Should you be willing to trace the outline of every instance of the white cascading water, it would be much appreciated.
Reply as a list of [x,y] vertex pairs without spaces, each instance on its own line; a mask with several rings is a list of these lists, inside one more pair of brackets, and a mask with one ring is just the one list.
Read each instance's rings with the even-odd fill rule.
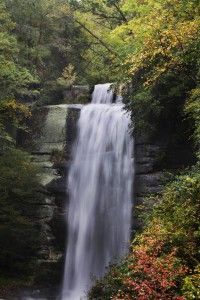
[[92,104],[87,105],[82,108],[78,125],[78,135],[77,140],[74,146],[73,160],[69,171],[68,184],[69,196],[70,202],[68,216],[68,243],[66,255],[65,268],[62,295],[62,300],[74,300],[87,299],[86,295],[93,282],[94,278],[98,278],[104,275],[107,267],[110,263],[116,262],[128,252],[130,232],[131,219],[133,168],[132,160],[133,142],[129,132],[129,128],[130,118],[123,108],[123,104],[112,104],[113,93],[110,89],[110,84],[96,85],[93,93]]

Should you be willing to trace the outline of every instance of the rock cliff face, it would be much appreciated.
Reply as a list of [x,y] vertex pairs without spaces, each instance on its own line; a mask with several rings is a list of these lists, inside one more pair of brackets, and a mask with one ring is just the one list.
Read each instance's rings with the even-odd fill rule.
[[87,104],[89,101],[90,103],[90,87],[87,85],[79,85],[77,86],[73,86],[67,89],[66,90],[63,95],[65,103],[66,101],[66,103]]
[[[134,205],[136,209],[139,206],[143,205],[147,197],[148,197],[152,194],[158,194],[162,191],[164,180],[164,174],[163,169],[161,165],[161,161],[163,146],[157,142],[153,142],[149,140],[143,139],[136,137],[135,142],[135,169],[134,192]],[[140,220],[139,220],[137,215],[138,211],[134,209],[133,224],[133,228],[134,232],[138,230],[142,225]]]
[[[149,198],[149,196],[159,195],[162,191],[167,179],[167,173],[171,173],[175,174],[185,167],[194,164],[194,154],[191,143],[187,142],[187,137],[180,142],[176,143],[177,144],[172,143],[172,135],[168,133],[167,135],[164,130],[159,133],[157,137],[151,138],[144,137],[140,135],[135,137],[135,164],[134,197],[134,204],[136,208],[143,205],[147,206],[147,203],[150,209],[153,204],[153,198]],[[134,210],[133,225],[133,230],[136,231],[142,226],[141,221],[137,218],[138,209]],[[149,201],[145,201],[148,197]]]
[[38,213],[37,218],[38,223],[41,227],[41,246],[39,250],[37,259],[39,264],[40,271],[35,281],[44,284],[45,280],[47,285],[55,284],[59,284],[61,281],[63,262],[63,254],[65,250],[66,240],[66,224],[67,198],[66,179],[71,157],[71,151],[72,145],[76,137],[76,126],[80,111],[81,105],[55,105],[53,106],[47,106],[35,109],[32,116],[29,126],[29,132],[25,134],[19,133],[18,138],[18,144],[31,152],[33,162],[40,168],[41,176],[41,188],[39,192],[41,193],[40,201],[38,201]]

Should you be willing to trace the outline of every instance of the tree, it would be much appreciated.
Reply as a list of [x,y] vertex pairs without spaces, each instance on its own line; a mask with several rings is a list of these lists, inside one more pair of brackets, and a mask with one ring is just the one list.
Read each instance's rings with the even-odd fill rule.
[[10,97],[17,95],[21,96],[28,91],[29,84],[33,82],[33,78],[26,68],[23,68],[18,62],[18,47],[16,39],[12,33],[14,28],[14,24],[11,19],[9,13],[8,13],[5,5],[4,0],[0,0],[0,19],[1,23],[0,32],[0,88],[0,100],[4,99],[8,99]]
[[73,64],[80,80],[85,77],[80,72],[84,72],[82,54],[88,46],[87,40],[83,36],[79,29],[79,25],[74,22],[73,14],[66,2],[61,0],[38,0],[18,1],[6,0],[7,6],[11,14],[13,20],[16,24],[15,31],[15,35],[18,41],[19,47],[19,62],[30,71],[38,80],[37,88],[39,88],[41,96],[38,100],[51,98],[51,93],[55,99],[63,96],[60,92],[60,88],[57,84],[57,80],[61,75],[63,71],[63,65]]

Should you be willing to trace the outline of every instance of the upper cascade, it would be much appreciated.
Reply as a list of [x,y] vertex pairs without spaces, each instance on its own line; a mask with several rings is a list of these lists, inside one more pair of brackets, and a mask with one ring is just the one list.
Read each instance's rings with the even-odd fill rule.
[[113,91],[111,87],[111,83],[107,83],[105,84],[101,84],[95,85],[94,91],[92,97],[92,103],[95,104],[112,104],[114,99],[114,95]]

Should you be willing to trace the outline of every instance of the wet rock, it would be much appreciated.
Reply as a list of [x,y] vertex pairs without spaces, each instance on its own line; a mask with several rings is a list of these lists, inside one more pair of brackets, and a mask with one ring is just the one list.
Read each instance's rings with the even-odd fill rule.
[[[134,198],[133,227],[136,231],[142,227],[142,222],[138,218],[138,212],[137,207],[142,206],[144,211],[147,211],[151,209],[155,203],[155,196],[160,195],[166,183],[166,171],[170,172],[174,172],[194,163],[194,154],[192,151],[191,144],[185,141],[178,142],[174,144],[172,141],[172,133],[164,131],[164,128],[157,128],[158,135],[151,138],[145,135],[140,135],[136,134],[135,141],[135,170],[134,193]],[[150,200],[148,196],[152,196]]]
[[77,124],[80,114],[80,112],[82,105],[71,105],[69,109],[66,126],[67,130],[66,139],[66,152],[67,160],[71,160],[72,149],[74,141],[76,140],[77,132]]

